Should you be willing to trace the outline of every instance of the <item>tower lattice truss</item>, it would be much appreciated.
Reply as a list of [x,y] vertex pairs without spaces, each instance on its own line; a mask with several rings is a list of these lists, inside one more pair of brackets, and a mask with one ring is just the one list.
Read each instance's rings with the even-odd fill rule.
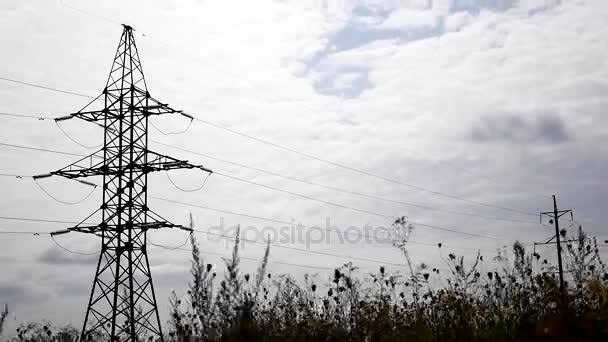
[[[170,228],[186,228],[169,222],[150,210],[147,201],[147,177],[150,172],[197,168],[212,173],[206,168],[148,150],[148,121],[151,116],[166,114],[184,114],[151,97],[148,91],[131,27],[125,25],[106,86],[99,96],[80,111],[59,119],[78,118],[103,126],[104,130],[103,148],[89,156],[51,174],[73,179],[82,177],[103,176],[103,199],[100,208],[80,223],[68,230],[92,234],[101,237],[102,246],[88,305],[80,341],[104,340],[115,341],[162,341],[163,337],[147,252],[146,235],[149,229]],[[101,214],[101,222],[93,226],[87,223],[93,216]],[[88,110],[103,101],[103,108],[96,110]]]

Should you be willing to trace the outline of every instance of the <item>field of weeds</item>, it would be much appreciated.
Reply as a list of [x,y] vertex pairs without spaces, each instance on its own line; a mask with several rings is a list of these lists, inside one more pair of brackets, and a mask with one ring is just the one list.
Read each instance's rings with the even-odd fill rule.
[[[429,265],[415,265],[411,263],[406,243],[396,245],[403,253],[409,271],[407,275],[392,273],[382,266],[372,273],[364,275],[351,263],[342,265],[333,270],[332,280],[325,283],[316,283],[314,278],[306,276],[301,283],[288,274],[275,275],[267,272],[269,246],[254,275],[239,271],[239,239],[236,238],[231,258],[225,260],[225,271],[203,261],[197,240],[191,235],[192,250],[191,281],[182,293],[170,293],[171,316],[166,329],[166,340],[174,342],[197,341],[536,341],[608,341],[608,274],[599,255],[597,242],[580,231],[564,247],[566,268],[570,270],[564,291],[560,291],[558,278],[553,265],[538,254],[529,252],[517,241],[512,247],[512,258],[506,258],[504,252],[491,257],[501,266],[491,272],[481,273],[479,265],[484,259],[479,253],[469,264],[463,258],[451,253],[443,258],[449,269],[448,275]],[[12,341],[77,341],[78,331],[71,327],[56,328],[38,323],[22,324]],[[433,279],[440,278],[445,287],[431,286]]]

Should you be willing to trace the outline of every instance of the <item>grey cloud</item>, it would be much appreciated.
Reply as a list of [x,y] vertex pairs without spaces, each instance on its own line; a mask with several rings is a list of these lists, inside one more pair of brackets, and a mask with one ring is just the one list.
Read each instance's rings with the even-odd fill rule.
[[171,287],[180,286],[186,286],[190,280],[190,276],[189,269],[182,266],[184,265],[166,265],[165,269],[153,269],[151,270],[155,285],[160,286],[167,286]]
[[26,282],[19,282],[21,283],[7,284],[0,284],[0,298],[5,302],[10,304],[19,303],[28,303],[35,302],[49,295],[42,292],[31,284]]
[[502,115],[485,116],[481,120],[471,131],[471,139],[478,142],[507,142],[511,143],[534,142],[559,143],[571,140],[571,136],[568,132],[564,122],[557,116],[553,114],[546,114],[533,119],[527,118],[521,114],[500,114]]
[[0,263],[12,263],[17,261],[18,260],[14,258],[9,256],[0,256]]
[[12,284],[1,284],[0,287],[0,297],[3,298],[12,298],[23,297],[23,295],[27,292],[25,288],[23,286]]
[[76,283],[72,281],[66,283],[58,287],[57,295],[61,296],[68,296],[83,295],[89,293],[91,290],[91,286],[93,279],[89,281],[85,282],[84,281]]
[[53,248],[48,249],[40,255],[36,260],[44,264],[61,265],[88,265],[95,264],[98,260],[98,255],[82,255],[69,253],[61,250],[57,248],[53,247]]

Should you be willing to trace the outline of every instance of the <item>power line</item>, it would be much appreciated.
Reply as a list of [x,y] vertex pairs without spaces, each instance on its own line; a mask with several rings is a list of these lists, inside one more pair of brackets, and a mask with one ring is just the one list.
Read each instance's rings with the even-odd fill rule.
[[[149,196],[150,198],[176,204],[193,207],[206,210],[218,212],[261,220],[263,221],[291,225],[293,222],[286,221],[246,214],[203,206],[190,203],[173,200],[154,196]],[[41,222],[58,223],[75,224],[79,222],[73,221],[68,221],[52,220],[28,218],[18,217],[0,216],[0,219]],[[333,230],[335,232],[358,237],[369,238],[372,236],[341,231],[339,230]],[[409,241],[406,243],[428,246],[437,246],[437,244],[427,243],[413,241]],[[474,250],[479,250],[481,249],[475,248],[453,247],[448,247],[453,249]],[[398,242],[395,240],[374,238],[377,240],[387,242]],[[425,226],[436,227],[420,223],[412,223],[412,224]],[[331,229],[322,229],[328,232],[332,232]],[[301,225],[304,228],[311,228],[313,227]]]
[[18,84],[34,87],[46,90],[77,96],[82,97],[93,99],[97,98],[92,96],[91,96],[80,93],[69,91],[63,90],[56,88],[41,85],[12,79],[13,78],[0,77],[0,80],[2,80]]
[[[291,249],[316,254],[320,254],[328,256],[333,256],[343,258],[350,258],[354,260],[358,260],[378,263],[383,264],[390,264],[392,263],[382,261],[335,254],[323,252],[307,250],[307,249],[293,247],[276,244],[270,244],[273,246],[280,248]],[[41,222],[64,223],[76,223],[72,221],[65,221],[29,218],[0,216],[0,219]],[[169,249],[181,249],[188,242],[188,238],[183,244],[176,247],[170,247],[153,243],[148,240],[148,242],[152,245]],[[195,232],[232,239],[233,237],[226,235],[203,231],[194,229]],[[50,232],[40,232],[36,231],[28,232],[12,232],[0,231],[0,233],[39,234],[50,234]],[[256,240],[241,238],[241,240],[256,243],[266,244],[267,243]],[[90,255],[92,254],[83,253],[67,250],[58,244],[61,248],[73,253],[86,255]],[[404,266],[399,264],[392,264],[396,266]],[[53,237],[53,242],[57,243]],[[98,253],[91,253],[96,254]]]
[[535,214],[525,212],[520,210],[473,200],[462,197],[428,189],[376,174],[340,163],[332,161],[322,158],[287,147],[240,132],[225,126],[195,117],[193,119],[199,121],[211,126],[222,129],[234,134],[274,147],[300,155],[323,163],[375,178],[407,187],[434,195],[442,196],[448,198],[482,206],[518,213],[523,215],[536,216]]
[[[264,221],[290,225],[293,223],[291,222],[273,219],[257,216],[245,214],[202,206],[153,196],[148,196],[151,198],[177,204],[195,207],[212,211],[227,213],[233,215],[247,217]],[[409,221],[409,223],[416,225],[438,230],[477,237],[499,240],[500,239],[496,237],[465,232],[448,228],[417,222]],[[365,238],[370,238],[370,236],[345,232],[338,230],[334,230],[335,232]],[[418,244],[430,246],[437,246],[434,244],[409,241],[412,244]],[[378,239],[387,242],[399,242],[395,240],[383,239]],[[76,204],[74,203],[67,203],[50,196],[54,199],[62,203],[71,204]],[[92,192],[82,200],[76,203],[79,203],[85,200],[91,195]],[[339,203],[334,205],[342,207]],[[329,232],[332,231],[328,229],[323,229]],[[313,228],[311,227],[301,226],[305,228]],[[387,216],[385,217],[393,219],[391,218],[393,217]],[[306,196],[306,198],[314,198]],[[330,204],[334,202],[326,202]],[[350,208],[349,206],[344,208]],[[375,215],[381,215],[380,213]],[[51,195],[47,193],[47,195]]]
[[334,202],[324,200],[320,199],[310,196],[297,193],[287,190],[282,189],[261,183],[230,175],[215,171],[214,174],[220,176],[234,180],[261,187],[271,190],[310,200],[344,209],[346,209],[358,212],[391,220],[395,219],[395,216],[387,215],[374,212],[349,206]]
[[[291,266],[306,268],[325,270],[334,270],[336,267],[329,267],[317,266],[302,264],[291,263],[285,262],[268,260],[268,264],[277,264]],[[233,255],[226,253],[221,253],[206,251],[200,251],[200,253],[204,254],[220,256],[225,257],[230,257]],[[255,258],[243,256],[239,256],[239,259],[254,261],[259,262],[263,260]],[[159,245],[154,245],[155,247],[159,247],[165,249],[173,250],[173,248],[167,246]],[[175,249],[176,250],[186,251],[191,252],[191,249],[187,248],[180,247]]]
[[71,224],[76,224],[80,222],[74,221],[59,220],[49,219],[43,219],[27,217],[2,216],[0,216],[0,219],[5,220],[27,221],[34,222],[54,223]]
[[155,125],[151,119],[149,122],[149,124],[160,133],[163,135],[167,136],[170,135],[177,135],[186,133],[190,128],[192,126],[193,120],[191,118],[188,124],[184,129],[180,131],[170,132],[166,132],[162,130]]
[[290,176],[284,175],[280,173],[232,161],[191,150],[164,143],[150,139],[151,142],[159,145],[172,148],[181,151],[197,155],[224,163],[256,171],[277,177],[313,186],[316,186],[343,193],[371,199],[393,203],[418,208],[424,210],[437,211],[457,215],[476,217],[484,219],[510,222],[532,224],[536,225],[539,223],[533,222],[506,218],[481,215],[475,213],[455,211],[434,207],[428,205],[411,203],[368,194],[332,186]]
[[65,131],[63,127],[61,127],[61,126],[57,120],[54,120],[55,123],[59,130],[70,140],[76,144],[86,149],[93,149],[98,148],[103,144],[99,144],[92,146],[85,145],[81,143],[75,139]]
[[[14,113],[0,112],[0,116],[6,116],[22,118],[33,118],[38,119],[38,121],[52,120],[56,122],[58,125],[56,118],[52,117],[45,116],[27,115],[18,114]],[[81,144],[73,139],[63,128],[58,126],[58,128],[62,131],[64,135],[77,144],[82,146],[86,148],[90,148]],[[101,124],[93,122],[93,124],[103,127]]]
[[54,118],[50,117],[40,116],[28,115],[24,115],[12,113],[0,112],[0,115],[5,116],[15,117],[24,118],[34,118],[42,121],[43,120],[51,120]]
[[[196,207],[207,210],[225,213],[237,216],[247,217],[260,220],[284,224],[292,224],[292,222],[285,221],[267,218],[224,210],[207,207],[173,200],[152,196],[150,198],[188,206]],[[434,229],[477,237],[481,237],[490,239],[499,240],[499,238],[486,235],[475,234],[438,226],[419,222],[408,221],[412,224]],[[8,176],[21,178],[30,176],[11,175],[5,174],[0,174]],[[424,243],[409,242],[415,244],[424,244]],[[90,196],[92,192],[88,196],[79,202],[81,202]],[[306,196],[306,198],[310,198],[313,199],[313,197]],[[359,235],[359,237],[370,237],[368,236],[363,236]],[[305,196],[305,195],[296,194],[299,196]],[[425,244],[431,246],[435,244]],[[375,214],[379,216],[383,214]],[[61,203],[63,201],[57,200]],[[188,191],[187,189],[182,191]],[[327,203],[333,203],[332,201]],[[334,204],[340,206],[340,204]],[[390,216],[382,215],[388,217]]]
[[[43,116],[29,115],[25,115],[14,113],[0,112],[0,116],[6,116],[22,118],[33,118],[38,119],[38,121],[52,120],[56,122],[58,121],[57,118],[53,117]],[[103,125],[100,124],[95,122],[92,122],[92,124],[99,126],[103,128]],[[71,141],[72,139],[65,131],[64,133]],[[85,108],[91,103],[96,100],[98,99],[96,98],[86,105]],[[75,143],[79,144],[78,142]]]
[[[283,224],[291,225],[295,222],[291,222],[277,219],[268,218],[260,216],[246,214],[227,210],[218,209],[200,205],[174,200],[153,196],[149,196],[150,198],[158,200],[175,204],[198,208],[210,211],[218,212],[231,215],[245,217],[262,221]],[[370,236],[336,230],[326,229],[321,229],[328,232],[335,232],[353,236],[358,237],[370,238]],[[379,239],[386,242],[396,242],[396,241],[388,239]],[[301,227],[306,228],[312,228],[314,227],[301,225]],[[428,244],[424,243],[424,245],[433,246],[437,246],[434,244]]]
[[62,6],[89,16],[102,20],[106,21],[113,24],[121,25],[123,24],[119,22],[98,14],[95,14],[72,6],[68,4],[64,1],[60,0],[60,3]]
[[[354,260],[363,261],[386,265],[399,266],[406,266],[403,264],[399,264],[383,261],[365,258],[330,253],[289,246],[273,243],[269,243],[269,245],[278,248],[288,249],[303,252],[320,255],[329,256]],[[235,237],[222,234],[218,234],[206,231],[199,230],[193,229],[194,232],[232,239]],[[268,242],[251,239],[240,237],[239,240],[244,241],[265,245]]]
[[[172,148],[185,152],[198,155],[225,163],[253,170],[286,179],[314,186],[317,186],[331,190],[361,197],[404,205],[414,207],[425,210],[444,212],[450,214],[474,217],[491,220],[519,223],[536,224],[535,222],[526,221],[506,218],[481,215],[474,213],[456,211],[433,207],[421,204],[417,204],[391,199],[336,187],[285,175],[275,172],[216,157],[190,150],[153,140],[149,140],[153,143]],[[94,148],[100,146],[88,146],[80,143],[73,138],[56,122],[57,126],[66,137],[80,146],[86,148]],[[176,185],[170,177],[170,182],[178,189],[185,192],[191,192],[199,190],[203,188],[204,184],[198,188],[190,190],[184,189]],[[4,145],[14,147],[33,149],[35,148],[0,143],[0,145]],[[166,135],[179,133],[173,133],[165,133]],[[55,151],[59,153],[65,154],[64,152]]]
[[[370,211],[349,206],[334,202],[328,201],[282,189],[259,183],[234,176],[229,175],[215,171],[214,174],[216,174],[227,178],[236,180],[269,189],[275,191],[284,193],[314,201],[337,207],[375,216],[393,220],[395,217]],[[410,223],[415,224],[429,228],[439,230],[465,235],[490,239],[499,240],[502,238],[486,235],[471,233],[449,228],[417,222],[417,223],[412,222]],[[42,149],[20,146],[21,145],[9,145],[14,147],[45,151],[51,151]],[[8,145],[6,144],[0,143],[0,145]],[[59,153],[56,150],[55,153]]]
[[7,177],[14,177],[20,179],[27,178],[31,178],[42,192],[52,199],[60,203],[69,205],[73,205],[81,203],[88,199],[92,195],[95,190],[97,186],[95,184],[81,181],[75,179],[71,179],[84,184],[94,187],[87,195],[81,199],[76,201],[70,202],[62,200],[53,195],[42,186],[36,178],[35,176],[28,175],[14,174],[0,173],[0,176]]
[[191,234],[189,234],[186,239],[183,243],[177,246],[169,246],[153,243],[148,237],[146,238],[148,243],[151,245],[164,248],[165,249],[171,250],[175,250],[183,248],[186,244],[187,246]]
[[[153,196],[148,196],[151,198],[165,201],[183,205],[198,207],[204,209],[221,212],[228,213],[233,215],[249,217],[266,221],[285,224],[291,224],[290,222],[265,218],[223,210],[200,206],[188,203],[171,200]],[[393,217],[391,216],[366,211],[336,203],[318,199],[313,197],[291,192],[289,191],[264,185],[259,183],[251,182],[252,184],[259,184],[270,189],[276,189],[277,191],[286,192],[298,196],[343,208],[370,214],[386,218],[393,219]],[[500,238],[487,235],[478,234],[465,232],[449,228],[419,222],[409,221],[412,224],[438,230],[476,237],[479,237],[496,240],[500,240]],[[75,203],[62,201],[49,194],[45,189],[40,186],[36,180],[35,180],[39,187],[49,196],[59,202],[67,204],[74,204],[79,203],[87,199],[91,195],[95,188],[83,199]],[[242,180],[245,182],[250,183],[250,181],[226,175],[231,178]],[[370,238],[368,236],[357,235],[360,237]],[[390,242],[395,242],[397,241],[390,240]],[[215,172],[217,174],[221,174],[216,172]]]
[[[375,263],[396,266],[404,266],[403,264],[399,264],[378,260],[358,257],[311,250],[273,243],[269,245],[279,248],[294,250],[302,252],[335,257]],[[42,235],[40,234],[50,235],[52,240],[61,248],[66,251],[71,253],[83,255],[92,255],[97,254],[100,252],[90,253],[86,253],[69,250],[58,243],[50,232],[36,232],[38,231],[26,232],[0,231],[0,233],[13,234],[29,234]],[[233,239],[234,237],[232,236],[193,229],[194,232],[226,238]],[[173,250],[182,248],[188,242],[188,238],[184,243],[176,247],[172,247],[156,244],[148,240],[151,245]],[[267,242],[240,237],[240,240],[265,245]],[[38,219],[34,221],[53,222],[50,220],[46,220]]]
[[204,179],[202,184],[198,187],[193,189],[185,189],[179,186],[173,181],[168,172],[165,173],[165,174],[172,185],[179,190],[183,192],[193,192],[198,191],[204,188],[205,185],[207,180],[211,174],[207,173]]
[[[269,222],[289,225],[293,225],[294,222],[287,221],[242,213],[226,210],[218,209],[206,206],[159,197],[153,196],[149,196],[149,198],[180,205],[192,207],[210,211],[244,217]],[[373,238],[378,241],[393,243],[394,242],[400,242],[396,240],[378,238],[371,236],[354,233],[338,230],[325,229],[321,228],[319,229],[329,232],[334,232],[362,238]],[[437,247],[438,245],[434,243],[429,243],[413,241],[411,240],[406,243],[411,244],[428,246]],[[478,248],[454,247],[448,247],[452,249],[473,250],[483,250]],[[301,225],[302,228],[314,228],[311,226]]]
[[[371,262],[381,264],[387,264],[395,266],[403,266],[405,265],[387,262],[379,260],[355,257],[348,255],[343,255],[324,252],[316,251],[273,243],[269,245],[279,248],[297,250],[297,251],[336,257]],[[39,222],[62,223],[77,223],[73,221],[66,221],[20,217],[14,217],[0,216],[0,219],[27,221]],[[201,230],[193,229],[193,232],[210,235],[231,239],[235,237],[223,234],[219,234]],[[169,249],[180,249],[189,241],[187,240],[181,245],[175,247],[171,247],[154,243],[148,240],[148,242],[152,245]],[[17,233],[44,235],[51,234],[50,232],[34,231],[29,231],[27,232],[19,232]],[[266,244],[268,242],[244,238],[241,237],[240,240],[250,242],[261,244]],[[0,231],[0,233],[16,233],[18,232],[12,232]],[[410,242],[417,244],[423,244],[425,243]],[[434,244],[424,244],[435,246]],[[77,252],[76,252],[78,254],[82,254]]]
[[101,252],[100,251],[89,253],[82,252],[76,251],[71,250],[63,246],[56,241],[53,235],[50,235],[50,236],[52,240],[57,246],[63,250],[72,254],[84,255],[85,256],[97,255]]
[[[153,196],[150,196],[150,198],[176,204],[188,206],[218,212],[239,216],[247,217],[264,221],[290,225],[294,222],[285,221],[240,213],[232,211],[223,210],[189,203]],[[54,223],[73,224],[80,223],[76,221],[57,220],[49,219],[42,219],[26,217],[0,216],[0,219],[7,220],[27,221],[36,222]],[[370,238],[369,235],[358,234],[336,230],[332,230],[335,232],[360,237]],[[407,243],[428,246],[437,246],[437,244],[412,241],[408,241]],[[479,250],[478,248],[448,247],[453,249],[474,250]],[[385,239],[377,239],[387,242],[395,242],[395,240]],[[333,231],[329,229],[322,229],[331,233]],[[309,226],[301,226],[304,228],[313,228]]]
[[53,150],[41,148],[32,147],[28,146],[11,144],[0,142],[0,146],[4,146],[8,147],[24,149],[38,151],[52,153],[65,155],[85,157],[87,155],[76,153],[67,152],[63,151]]
[[71,202],[65,201],[58,198],[54,196],[48,191],[39,183],[37,179],[33,178],[32,178],[40,190],[52,199],[60,203],[68,205],[72,205],[79,204],[87,200],[93,193],[96,189],[96,185],[84,198]]
[[[268,263],[273,264],[290,266],[306,268],[314,269],[327,270],[334,270],[336,267],[327,267],[310,265],[269,260]],[[152,246],[157,247],[168,250],[178,250],[191,252],[191,249],[182,247],[185,245],[183,245],[176,247],[167,246],[160,244],[155,244],[148,240],[148,241]],[[75,251],[66,248],[60,244],[51,236],[51,237],[56,245],[63,250],[69,253],[83,255],[87,256],[99,254],[99,252],[91,253],[87,253]],[[231,254],[206,251],[201,251],[202,254],[214,255],[226,257],[231,257]],[[243,256],[239,256],[239,259],[254,261],[261,261],[261,259]],[[31,232],[35,235],[46,234],[50,233],[43,233]],[[8,232],[0,231],[0,233],[15,233],[13,232]],[[386,264],[380,261],[377,263]],[[402,264],[397,266],[403,266]]]
[[0,230],[0,234],[17,234],[32,235],[36,236],[41,235],[45,235],[50,234],[50,232],[46,232],[30,231],[10,231]]
[[[367,171],[319,157],[288,147],[259,138],[246,133],[241,132],[217,123],[195,117],[191,114],[187,114],[195,120],[246,138],[248,139],[293,153],[330,165],[378,179],[407,187],[434,195],[440,196],[481,206],[508,211],[524,215],[533,216],[537,214],[526,212],[516,209],[468,199],[463,197],[429,189],[380,175]],[[49,90],[96,99],[96,97],[86,95],[62,90],[56,88],[48,87],[1,77],[0,79]]]
[[[98,252],[88,253],[71,250],[63,246],[55,240],[55,239],[49,232],[33,231],[4,231],[0,230],[0,234],[30,234],[35,236],[44,235],[49,235],[54,243],[63,250],[69,253],[87,256],[100,254]],[[275,261],[270,260],[269,263],[274,264],[316,269],[329,270],[335,269],[335,267],[326,267],[292,263],[287,262]],[[148,243],[153,246],[169,250],[173,250],[192,251],[188,248],[184,248],[188,241],[189,237],[183,244],[173,247],[154,243],[147,239]],[[316,254],[320,254],[339,257],[342,258],[356,258],[346,255],[335,255],[328,253],[313,251],[302,249],[297,249],[297,250]],[[401,266],[405,265],[389,263],[377,260],[367,259],[362,260],[385,265]],[[202,251],[201,253],[206,254],[231,257],[231,254]],[[241,259],[256,261],[262,261],[259,259],[242,256],[238,256]],[[278,248],[282,248],[295,249],[288,246],[274,246]],[[251,242],[255,241],[259,243],[257,240],[249,240],[240,238],[242,240]],[[219,235],[228,238],[232,238],[232,237],[224,235]],[[196,231],[202,233],[208,233],[203,231]]]
[[[99,254],[99,252],[91,253],[87,253],[75,251],[66,248],[57,242],[54,238],[49,232],[33,231],[6,231],[0,230],[0,234],[24,234],[37,236],[44,235],[49,235],[54,243],[60,248],[65,251],[72,254],[86,255],[87,256]],[[269,263],[274,264],[278,264],[299,267],[317,269],[328,270],[332,270],[335,268],[329,267],[315,266],[311,265],[291,263],[278,261],[274,261],[270,260]],[[188,240],[183,244],[179,246],[175,247],[168,246],[160,244],[152,243],[148,238],[148,243],[153,246],[169,250],[176,250],[187,251],[191,252],[191,249],[184,247]],[[201,253],[211,255],[226,256],[230,258],[231,254],[221,253],[206,251],[201,251]],[[240,259],[255,261],[260,261],[262,260],[254,258],[243,256],[239,256],[239,260]]]
[[[149,196],[150,198],[171,203],[176,204],[193,207],[210,211],[218,212],[231,215],[245,217],[262,221],[290,225],[295,224],[292,222],[276,219],[268,218],[260,216],[246,214],[227,210],[218,209],[200,205],[174,200],[153,196]],[[370,238],[370,236],[336,230],[326,229],[321,229],[330,232],[335,232],[353,236],[360,237]],[[397,241],[386,239],[381,239],[382,241],[389,242],[395,242]],[[306,228],[314,228],[310,226],[306,226],[302,225],[301,227]],[[435,246],[435,244],[426,244],[424,245]]]
[[[387,215],[350,206],[344,205],[339,203],[328,201],[282,189],[264,184],[225,174],[215,171],[214,174],[222,176],[231,179],[266,188],[275,191],[281,192],[314,201],[333,206],[358,212],[391,220],[396,218],[393,216]],[[486,235],[465,232],[449,228],[425,224],[418,224],[426,227],[439,230],[471,236],[498,240],[499,238]]]
[[17,178],[21,179],[19,178],[32,177],[30,176],[26,176],[18,174],[14,174],[0,173],[0,176],[9,177],[13,177]]
[[[324,252],[311,250],[308,249],[282,245],[274,243],[270,243],[269,245],[277,248],[289,249],[309,253],[335,257],[353,260],[370,262],[382,265],[388,265],[400,267],[407,266],[404,264],[400,264],[384,261],[373,259],[364,258],[356,257],[348,255],[343,255]],[[193,229],[194,232],[217,236],[226,238],[233,239],[234,237],[226,235],[213,233],[206,231],[199,230]],[[268,242],[250,239],[240,237],[239,240],[244,241],[251,242],[264,245],[268,244]]]

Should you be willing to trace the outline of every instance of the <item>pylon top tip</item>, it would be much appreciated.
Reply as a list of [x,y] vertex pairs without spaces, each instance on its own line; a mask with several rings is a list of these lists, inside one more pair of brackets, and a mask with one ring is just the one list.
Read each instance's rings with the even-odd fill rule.
[[122,24],[125,29],[128,30],[134,30],[133,27],[127,24]]

